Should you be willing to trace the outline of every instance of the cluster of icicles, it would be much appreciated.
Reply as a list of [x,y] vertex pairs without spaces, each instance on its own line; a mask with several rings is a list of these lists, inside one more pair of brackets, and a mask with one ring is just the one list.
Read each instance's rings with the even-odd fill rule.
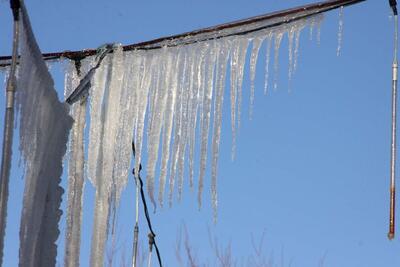
[[[168,190],[168,203],[172,205],[175,189],[179,200],[182,196],[184,178],[188,176],[189,184],[193,188],[197,177],[198,193],[198,205],[201,206],[204,180],[206,176],[207,162],[211,163],[211,196],[215,219],[217,214],[217,180],[222,118],[222,110],[225,93],[225,88],[229,88],[232,137],[232,160],[235,154],[236,132],[240,125],[242,98],[242,86],[246,59],[249,49],[250,97],[250,117],[254,101],[255,89],[254,83],[259,52],[261,47],[266,48],[264,93],[266,93],[272,79],[272,87],[276,88],[280,45],[284,35],[288,37],[289,81],[296,70],[299,52],[300,34],[305,27],[309,26],[311,39],[315,28],[318,43],[320,38],[320,25],[324,16],[320,14],[241,35],[228,32],[224,38],[197,41],[181,46],[166,42],[158,49],[123,51],[122,46],[115,46],[113,53],[107,55],[92,77],[89,98],[76,103],[71,107],[70,114],[74,119],[69,140],[68,163],[68,204],[65,266],[79,266],[80,240],[84,178],[87,177],[96,189],[96,194],[91,257],[91,266],[102,266],[104,249],[106,244],[110,214],[115,214],[121,193],[127,183],[132,161],[132,141],[135,145],[135,170],[139,170],[141,163],[146,169],[145,181],[149,197],[155,208],[157,198],[160,206],[164,205],[166,186]],[[83,59],[78,73],[75,62],[69,62],[65,78],[65,97],[69,96],[84,76],[97,62],[94,56]],[[343,25],[341,8],[340,16],[337,53],[340,53]],[[269,77],[270,59],[273,51],[273,78]],[[85,125],[88,125],[88,148],[85,147]],[[32,53],[27,47],[22,50],[30,54],[41,55],[38,48]],[[155,196],[155,177],[158,177],[158,196]],[[27,68],[24,77],[32,78]],[[199,158],[199,164],[195,164],[195,159]],[[226,86],[227,77],[231,83]],[[48,83],[52,86],[50,77]]]
[[[277,86],[278,59],[280,46],[283,36],[287,33],[289,46],[289,66],[288,75],[290,79],[296,69],[301,31],[309,24],[311,37],[313,28],[317,28],[317,39],[319,39],[319,30],[323,15],[317,15],[287,24],[246,34],[199,42],[182,46],[164,46],[158,49],[123,51],[121,46],[116,46],[112,54],[107,55],[91,80],[91,86],[88,100],[72,105],[71,114],[75,121],[70,137],[68,205],[66,250],[70,257],[66,257],[65,266],[74,266],[79,258],[80,226],[82,207],[82,196],[85,174],[96,189],[94,224],[92,240],[91,266],[100,266],[107,238],[110,214],[115,213],[121,193],[127,182],[132,158],[132,140],[136,146],[135,170],[139,170],[139,165],[143,164],[146,170],[145,183],[151,201],[156,208],[155,177],[158,176],[158,203],[163,207],[165,187],[169,190],[169,204],[171,206],[176,186],[179,200],[182,196],[184,177],[187,176],[191,187],[195,184],[195,177],[198,177],[198,203],[201,207],[204,178],[206,174],[207,156],[211,156],[211,195],[215,219],[217,207],[217,179],[221,132],[222,114],[225,87],[230,87],[232,142],[232,158],[234,158],[236,131],[240,126],[242,95],[242,85],[247,51],[251,46],[250,59],[251,102],[250,115],[254,99],[254,82],[259,51],[263,44],[266,49],[265,92],[268,88],[271,49],[274,49],[274,68],[273,87]],[[73,61],[67,66],[65,96],[70,95],[81,79],[96,63],[95,57],[88,57],[81,62],[80,77]],[[89,133],[88,156],[85,160],[84,131],[85,124],[89,124]],[[230,71],[230,86],[225,86],[228,68]],[[200,158],[198,174],[195,168],[195,156]],[[86,111],[88,105],[90,122],[86,123]],[[211,147],[207,146],[211,137]],[[142,145],[145,139],[148,145]],[[145,156],[147,162],[141,162]],[[189,170],[185,176],[184,170]]]
[[[258,53],[264,41],[266,44],[265,93],[268,87],[271,46],[274,50],[274,71],[277,72],[279,49],[282,38],[287,32],[289,44],[289,80],[296,69],[299,47],[300,33],[307,24],[311,24],[310,29],[321,22],[322,14],[274,28],[270,28],[249,34],[218,39],[177,47],[165,47],[153,50],[142,50],[123,52],[121,47],[117,47],[114,52],[106,57],[92,79],[89,99],[90,113],[88,157],[87,161],[88,177],[92,184],[108,198],[112,194],[117,202],[121,192],[127,181],[132,153],[131,142],[134,141],[136,149],[135,167],[137,171],[147,148],[146,181],[148,193],[152,202],[156,207],[155,186],[156,166],[160,166],[158,193],[158,202],[163,207],[165,186],[169,187],[169,204],[172,204],[174,190],[177,183],[178,198],[181,199],[185,165],[188,164],[189,185],[193,187],[195,174],[194,163],[196,140],[200,143],[200,169],[198,175],[198,201],[200,207],[208,153],[208,139],[211,134],[211,182],[212,202],[215,210],[217,205],[217,166],[221,133],[222,110],[227,70],[227,65],[230,64],[230,91],[232,134],[233,138],[232,157],[234,157],[236,129],[240,126],[243,75],[247,51],[251,43],[250,64],[251,96],[251,106],[254,101],[254,83]],[[72,61],[66,75],[66,93],[67,97],[80,81]],[[76,121],[74,127],[82,129],[85,125],[84,106],[86,102],[74,106],[73,115]],[[73,132],[71,152],[83,147],[83,138],[82,132],[78,130]],[[81,76],[95,63],[94,58],[87,58],[82,63]],[[73,166],[84,157],[77,152],[78,159],[71,157],[70,162]],[[277,78],[275,73],[272,86],[277,87]],[[143,146],[143,140],[147,140],[147,145]],[[70,175],[75,176],[73,169]],[[83,171],[82,165],[78,171]]]

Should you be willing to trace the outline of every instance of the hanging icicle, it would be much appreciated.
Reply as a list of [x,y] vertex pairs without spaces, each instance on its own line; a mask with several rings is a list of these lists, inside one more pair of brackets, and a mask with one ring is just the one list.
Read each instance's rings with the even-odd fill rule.
[[[87,101],[85,99],[72,106],[71,111],[71,115],[74,121],[69,140],[68,163],[68,193],[67,216],[67,224],[65,244],[64,266],[69,267],[79,266],[80,246],[80,242],[82,215],[84,180],[85,175],[84,172],[85,159],[84,154],[84,130],[86,123],[86,117]],[[91,59],[87,59],[77,66],[77,62],[70,62],[65,79],[65,97],[69,96],[75,88],[79,85],[80,79],[86,75],[92,64]]]
[[[130,160],[130,145],[133,133],[131,112],[126,112],[127,109],[133,110],[133,96],[127,93],[131,86],[126,86],[128,77],[124,75],[125,70],[125,58],[123,55],[121,46],[114,47],[114,53],[104,59],[104,63],[97,70],[92,82],[91,94],[91,108],[90,112],[91,120],[89,134],[89,155],[88,160],[89,178],[96,189],[96,193],[94,223],[94,228],[91,247],[91,266],[102,266],[104,257],[104,250],[107,238],[107,231],[109,228],[109,218],[110,213],[115,211],[121,192],[127,181],[128,172]],[[111,205],[114,210],[109,210]]]
[[338,41],[337,52],[337,56],[339,56],[341,52],[342,43],[343,39],[343,28],[344,22],[343,20],[344,8],[342,5],[339,10],[339,18],[338,35]]

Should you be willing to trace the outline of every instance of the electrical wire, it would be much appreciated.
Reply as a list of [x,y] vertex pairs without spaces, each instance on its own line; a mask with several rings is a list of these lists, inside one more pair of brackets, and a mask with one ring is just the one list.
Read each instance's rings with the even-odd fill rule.
[[[141,164],[139,164],[139,169],[136,175],[135,169],[132,170],[132,173],[135,178],[138,178],[134,180],[140,182],[140,194],[142,201],[144,211],[146,219],[150,233],[148,235],[149,239],[149,243],[150,257],[152,250],[152,246],[154,246],[159,264],[160,267],[162,267],[162,263],[160,254],[159,249],[155,240],[155,236],[156,236],[153,230],[149,213],[143,188],[143,182],[140,175],[140,172],[142,168]],[[135,158],[135,146],[133,141],[132,143],[132,149],[133,155]]]

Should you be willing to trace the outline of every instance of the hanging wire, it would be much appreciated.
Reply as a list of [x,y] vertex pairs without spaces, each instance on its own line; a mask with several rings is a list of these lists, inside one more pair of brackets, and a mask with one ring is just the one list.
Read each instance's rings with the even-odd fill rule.
[[388,237],[390,241],[394,238],[395,234],[395,193],[396,189],[395,185],[396,163],[396,154],[397,150],[396,143],[397,117],[397,87],[398,65],[397,61],[398,31],[398,25],[397,4],[395,0],[389,0],[389,3],[393,11],[394,17],[394,57],[392,67],[392,117],[391,140],[391,155],[390,178],[390,204],[389,227]]
[[[143,182],[140,175],[140,172],[142,168],[141,164],[139,164],[139,169],[137,173],[136,172],[133,168],[132,173],[135,178],[136,178],[135,181],[139,182],[140,188],[140,194],[142,201],[144,211],[146,219],[150,233],[148,234],[149,242],[149,265],[151,262],[151,258],[152,250],[153,246],[154,246],[159,264],[160,267],[162,267],[162,263],[160,254],[159,249],[155,240],[156,235],[153,230],[150,217],[149,214],[147,205],[143,188]],[[132,149],[133,155],[135,158],[135,146],[133,140],[132,142]]]
[[[275,27],[322,13],[345,6],[356,4],[366,0],[330,0],[302,6],[281,11],[253,17],[246,19],[201,29],[176,35],[168,36],[134,44],[123,46],[123,51],[144,50],[148,50],[159,49],[163,47],[173,47],[185,45],[233,36],[242,35],[262,30],[268,28]],[[52,53],[47,53],[43,54],[43,60],[56,60],[62,58],[67,58],[73,60],[77,58],[83,58],[97,54],[97,49],[87,49],[78,51],[67,51]],[[11,56],[2,56],[0,59],[0,67],[5,67],[10,65]],[[264,22],[265,25],[259,24]]]
[[20,2],[16,0],[10,0],[10,6],[12,10],[14,22],[13,28],[13,44],[11,68],[6,87],[6,106],[4,124],[3,142],[1,166],[0,187],[0,266],[2,266],[3,254],[4,241],[6,224],[9,183],[9,179],[11,166],[12,146],[13,141],[14,107],[14,97],[16,85],[16,67],[18,59],[19,26],[19,22]]

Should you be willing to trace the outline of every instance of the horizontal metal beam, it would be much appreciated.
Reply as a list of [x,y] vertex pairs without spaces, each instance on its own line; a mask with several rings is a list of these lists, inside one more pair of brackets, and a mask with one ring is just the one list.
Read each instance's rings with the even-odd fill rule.
[[[235,35],[241,35],[285,24],[317,14],[325,12],[344,6],[356,4],[367,0],[331,0],[302,6],[258,16],[253,17],[233,22],[218,25],[210,27],[175,35],[163,37],[148,41],[123,46],[123,51],[158,49],[165,46],[170,47],[192,44],[209,40],[222,38]],[[86,49],[78,51],[67,51],[43,54],[44,60],[53,60],[63,58],[67,58],[73,60],[80,60],[86,57],[96,55],[96,49]],[[0,67],[4,67],[10,64],[11,56],[0,56]],[[261,26],[250,27],[255,24],[255,25],[265,23]]]

